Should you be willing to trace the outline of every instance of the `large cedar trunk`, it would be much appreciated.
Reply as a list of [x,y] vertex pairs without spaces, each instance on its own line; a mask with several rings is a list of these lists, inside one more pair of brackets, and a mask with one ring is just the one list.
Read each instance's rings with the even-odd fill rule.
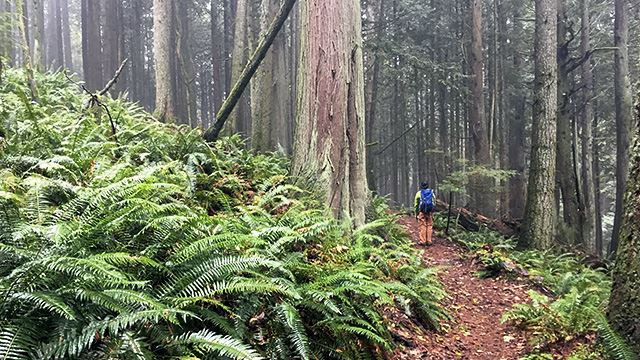
[[629,338],[636,351],[640,351],[640,275],[640,263],[639,259],[640,245],[640,105],[638,105],[638,120],[635,127],[636,142],[631,152],[631,161],[632,165],[629,179],[624,199],[624,215],[620,230],[619,245],[616,256],[616,263],[613,273],[613,285],[609,307],[609,318],[614,327]]
[[359,1],[327,0],[308,0],[301,3],[301,42],[298,76],[298,102],[297,125],[294,148],[293,171],[294,176],[312,177],[326,196],[328,203],[338,218],[350,217],[356,226],[365,223],[365,206],[367,195],[367,187],[365,166],[364,101],[364,83],[360,9]]
[[154,0],[154,52],[155,68],[156,90],[156,111],[160,120],[170,122],[174,120],[176,115],[176,109],[174,101],[175,85],[171,71],[173,67],[172,55],[175,50],[172,45],[173,13],[173,0]]
[[535,51],[535,76],[531,159],[524,224],[524,232],[520,239],[520,246],[532,246],[539,249],[546,249],[551,245],[553,237],[555,216],[553,211],[555,181],[556,143],[557,80],[556,48],[557,36],[556,30],[557,22],[557,0],[535,0],[536,22]]

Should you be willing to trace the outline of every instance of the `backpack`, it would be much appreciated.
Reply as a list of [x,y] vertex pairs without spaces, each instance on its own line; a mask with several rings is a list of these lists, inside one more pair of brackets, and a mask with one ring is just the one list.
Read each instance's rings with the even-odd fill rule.
[[419,208],[420,212],[424,213],[428,213],[433,212],[434,208],[433,189],[424,189],[420,191],[420,197]]

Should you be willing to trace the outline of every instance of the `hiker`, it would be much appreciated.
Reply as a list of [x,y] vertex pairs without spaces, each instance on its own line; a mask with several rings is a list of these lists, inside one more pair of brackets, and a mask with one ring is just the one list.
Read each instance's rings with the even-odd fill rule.
[[421,189],[416,193],[415,200],[415,216],[419,223],[419,228],[420,242],[428,246],[432,244],[433,214],[435,207],[435,193],[429,186],[428,182],[423,182],[421,185]]

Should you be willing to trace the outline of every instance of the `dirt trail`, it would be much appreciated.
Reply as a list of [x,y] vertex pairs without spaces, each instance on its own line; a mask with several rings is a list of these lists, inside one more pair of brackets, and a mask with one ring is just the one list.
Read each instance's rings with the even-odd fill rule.
[[445,331],[438,333],[423,330],[402,319],[397,319],[393,332],[403,343],[393,354],[392,359],[425,359],[436,360],[440,359],[453,360],[457,359],[504,360],[517,359],[526,353],[527,343],[524,332],[501,323],[502,314],[515,304],[528,301],[527,286],[501,277],[493,279],[482,279],[476,276],[479,267],[470,259],[464,258],[462,248],[447,240],[436,238],[433,246],[424,248],[418,242],[417,225],[415,219],[408,217],[399,221],[406,226],[417,246],[424,249],[424,261],[427,266],[439,267],[439,277],[449,295],[444,305],[453,319],[443,324]]

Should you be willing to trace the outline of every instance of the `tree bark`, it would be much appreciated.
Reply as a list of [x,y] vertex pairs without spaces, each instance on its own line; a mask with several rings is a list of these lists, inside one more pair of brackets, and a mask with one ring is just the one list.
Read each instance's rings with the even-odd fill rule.
[[538,249],[547,249],[552,243],[554,232],[554,209],[549,205],[554,203],[556,148],[557,74],[556,52],[557,42],[557,0],[535,0],[536,27],[535,44],[535,73],[532,146],[528,187],[524,224],[524,231],[520,239],[520,245],[526,247],[531,246]]
[[176,108],[174,100],[175,88],[175,83],[173,80],[172,68],[174,48],[172,43],[173,15],[173,0],[154,0],[154,54],[155,68],[156,90],[156,112],[159,119],[165,122],[174,122],[176,115]]
[[[471,133],[474,146],[475,161],[478,165],[490,167],[491,164],[485,116],[483,88],[484,86],[482,42],[482,0],[470,0],[472,16],[471,15],[472,22],[470,58],[471,82],[471,96],[470,121]],[[484,214],[493,215],[495,211],[495,205],[492,201],[491,190],[491,180],[483,176],[477,176],[473,182],[474,184],[470,190],[473,197],[473,207]]]
[[350,218],[355,226],[364,225],[367,190],[365,163],[364,84],[360,5],[359,1],[325,0],[309,0],[301,3],[301,47],[298,77],[298,109],[293,162],[293,175],[316,180],[320,191],[325,194],[328,205],[338,218]]
[[624,199],[624,214],[619,235],[619,245],[616,256],[616,264],[613,271],[613,285],[609,305],[608,317],[615,329],[627,337],[636,351],[640,351],[640,298],[640,261],[637,260],[640,249],[640,112],[640,104],[637,109],[638,113],[638,120],[635,125],[634,131],[636,136],[635,144],[630,154],[632,165],[629,179]]
[[629,147],[631,139],[630,134],[632,111],[632,105],[631,88],[629,74],[628,29],[628,23],[627,14],[629,1],[623,0],[615,0],[614,44],[617,49],[615,53],[615,82],[614,80],[615,93],[617,156],[616,179],[616,195],[615,216],[614,225],[610,248],[610,253],[615,255],[617,248],[619,239],[623,213],[623,198],[629,170]]

